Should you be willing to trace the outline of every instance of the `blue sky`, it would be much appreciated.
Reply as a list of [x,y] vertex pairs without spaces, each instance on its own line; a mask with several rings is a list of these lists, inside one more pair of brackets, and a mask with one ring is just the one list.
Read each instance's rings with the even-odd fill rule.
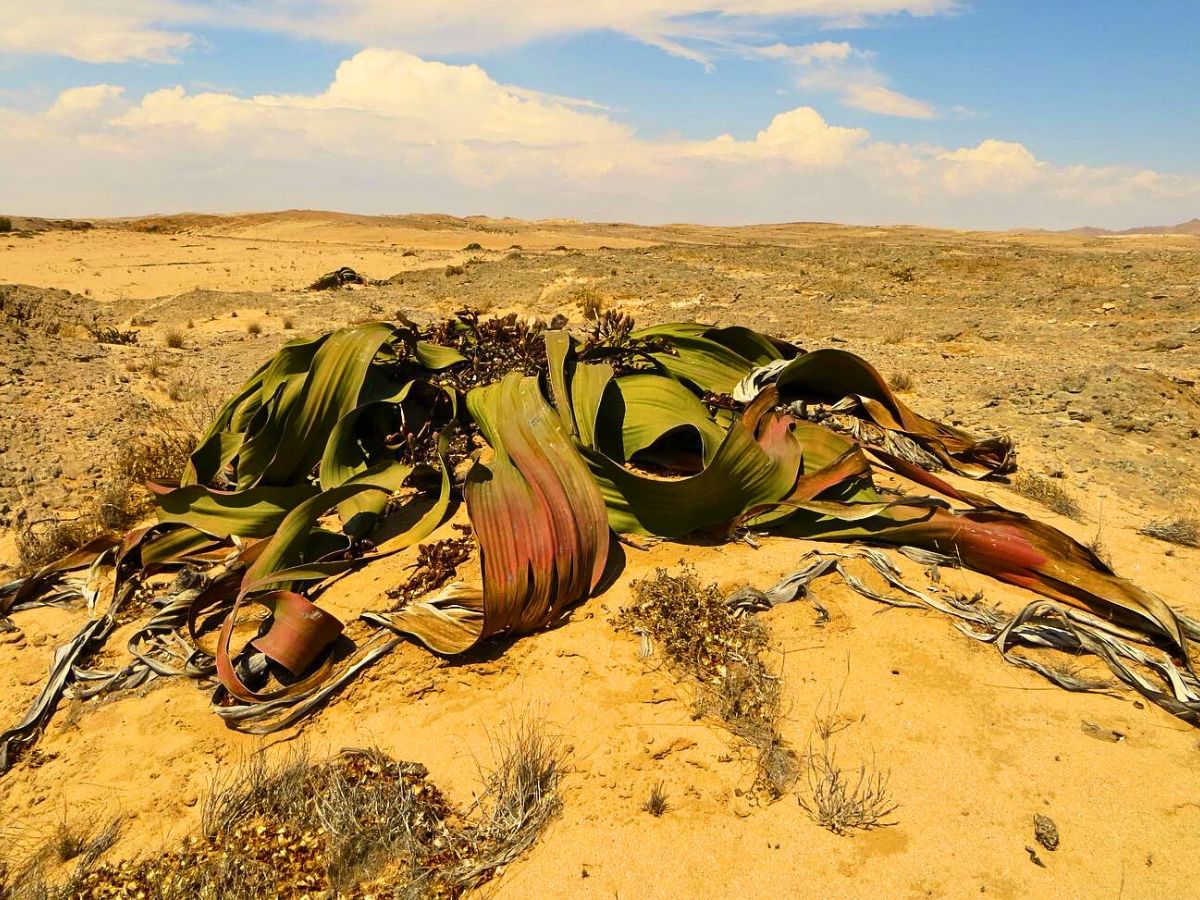
[[[1200,214],[1200,2],[1045,2],[1007,0],[613,0],[605,4],[547,0],[409,0],[285,0],[237,5],[214,0],[0,1],[0,118],[35,177],[0,174],[0,210],[96,215],[175,209],[322,205],[397,213],[415,208],[516,215],[719,221],[808,218],[986,227],[1144,224]],[[355,137],[355,147],[336,146],[323,133],[333,128]]]

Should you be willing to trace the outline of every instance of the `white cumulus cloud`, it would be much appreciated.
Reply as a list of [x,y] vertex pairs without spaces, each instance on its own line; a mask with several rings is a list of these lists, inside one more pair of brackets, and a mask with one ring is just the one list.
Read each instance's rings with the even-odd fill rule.
[[1038,178],[1045,168],[1028,149],[1019,143],[988,138],[975,147],[959,149],[940,153],[938,158],[948,163],[943,175],[944,182],[952,190],[958,192],[987,191],[1010,191],[1026,187]]
[[[399,50],[369,49],[344,60],[325,89],[310,94],[268,93],[247,97],[216,91],[193,93],[180,86],[135,96],[117,85],[100,84],[71,88],[38,113],[0,108],[6,156],[0,179],[6,212],[54,215],[119,215],[185,209],[222,211],[308,206],[371,212],[438,210],[454,213],[662,221],[748,222],[811,219],[862,222],[911,222],[970,227],[1067,227],[1083,223],[1116,226],[1184,220],[1200,205],[1200,178],[1122,167],[1051,164],[1020,143],[993,138],[960,148],[877,140],[866,129],[841,126],[808,105],[782,110],[755,133],[695,139],[641,137],[612,113],[595,105],[500,83],[479,66],[443,64]],[[843,52],[834,44],[811,53],[833,59]]]

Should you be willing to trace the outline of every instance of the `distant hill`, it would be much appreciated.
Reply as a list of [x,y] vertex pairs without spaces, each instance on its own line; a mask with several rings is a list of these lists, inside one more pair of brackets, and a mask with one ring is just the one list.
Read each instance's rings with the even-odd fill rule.
[[1144,235],[1179,235],[1200,236],[1200,218],[1193,218],[1185,222],[1169,226],[1146,226],[1117,231],[1089,226],[1067,230],[1061,233],[1086,236]]

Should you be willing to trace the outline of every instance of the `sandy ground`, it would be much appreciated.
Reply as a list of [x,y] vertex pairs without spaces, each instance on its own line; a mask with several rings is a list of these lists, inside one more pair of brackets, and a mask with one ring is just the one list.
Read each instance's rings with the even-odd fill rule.
[[[563,811],[540,842],[485,890],[492,896],[701,897],[1195,897],[1193,862],[1200,845],[1200,732],[1131,697],[1069,695],[962,635],[934,613],[884,609],[828,579],[816,587],[833,618],[818,628],[812,606],[799,602],[765,614],[786,697],[784,737],[802,751],[818,717],[835,712],[851,724],[836,737],[844,765],[889,771],[895,826],[837,838],[809,820],[793,794],[762,808],[747,800],[753,773],[748,750],[714,723],[691,719],[689,689],[637,654],[637,641],[610,625],[635,579],[685,559],[724,588],[768,585],[793,568],[810,544],[767,538],[761,548],[670,543],[631,551],[618,584],[551,631],[447,662],[408,644],[378,664],[300,729],[265,740],[230,732],[207,710],[207,694],[180,682],[59,713],[39,746],[38,766],[25,762],[0,779],[0,832],[31,842],[61,819],[121,810],[131,818],[117,852],[131,854],[163,846],[197,824],[201,798],[215,771],[264,746],[277,755],[302,740],[319,754],[367,744],[424,764],[453,799],[469,800],[491,758],[491,737],[530,709],[546,720],[571,753]],[[1089,542],[1099,534],[1115,568],[1193,615],[1200,614],[1200,552],[1140,537],[1135,528],[1160,515],[1195,514],[1200,474],[1200,335],[1200,239],[995,235],[803,225],[750,229],[664,228],[409,217],[380,220],[309,213],[214,220],[182,217],[147,223],[0,240],[0,281],[69,289],[75,306],[142,333],[136,347],[99,347],[75,330],[2,343],[0,497],[11,560],[11,527],[79,502],[95,488],[105,448],[137,426],[139,408],[225,394],[287,337],[400,310],[418,318],[448,314],[463,303],[580,318],[575,303],[588,291],[648,322],[672,319],[739,322],[815,346],[841,345],[915,381],[909,402],[927,414],[1017,438],[1023,467],[1061,479],[1086,510],[1082,523],[1064,519],[993,483],[983,491]],[[36,693],[56,645],[76,630],[81,613],[36,611],[19,614],[22,636],[0,641],[0,717],[14,721]],[[325,596],[342,617],[376,606],[412,558],[403,554],[353,574]],[[347,264],[387,284],[317,296],[299,290],[318,274]],[[944,585],[1016,609],[1029,597],[974,573],[949,572]],[[1053,817],[1063,838],[1060,849],[1029,859],[1035,813]],[[640,809],[651,787],[662,781],[670,807],[660,819]],[[184,348],[162,346],[169,326],[185,330]],[[1085,722],[1124,735],[1115,743],[1091,736]],[[914,585],[929,586],[918,566],[903,564]]]

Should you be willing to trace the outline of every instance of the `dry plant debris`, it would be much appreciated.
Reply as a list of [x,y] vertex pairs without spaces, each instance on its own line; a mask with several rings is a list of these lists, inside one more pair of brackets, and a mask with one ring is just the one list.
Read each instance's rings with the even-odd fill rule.
[[[106,825],[94,835],[71,832],[69,847],[58,836],[21,865],[0,867],[0,896],[7,900],[100,900],[135,897],[162,900],[334,897],[453,898],[486,882],[534,843],[561,805],[559,787],[564,771],[562,752],[538,721],[525,717],[497,741],[498,767],[485,778],[481,797],[468,809],[455,808],[428,779],[424,765],[396,761],[377,750],[347,750],[330,762],[316,763],[301,749],[273,766],[257,755],[224,781],[216,781],[205,800],[202,829],[165,853],[114,862],[100,861],[119,835],[117,824]],[[79,859],[67,880],[55,883],[47,874],[47,860],[55,854],[62,861]]]
[[634,602],[620,611],[614,622],[617,629],[645,636],[660,648],[668,667],[678,676],[690,678],[696,689],[694,712],[697,717],[710,716],[748,743],[757,754],[755,790],[771,800],[780,798],[796,778],[796,760],[777,729],[780,716],[780,678],[769,671],[761,655],[769,649],[766,627],[757,619],[731,606],[715,584],[703,585],[692,568],[686,564],[676,576],[660,568],[654,576],[632,583]]
[[468,560],[474,548],[474,541],[467,527],[461,526],[466,532],[463,537],[446,539],[430,544],[419,545],[417,562],[412,566],[414,570],[404,584],[387,590],[387,596],[398,601],[397,606],[402,606],[442,586],[457,573],[457,568]]
[[343,267],[323,275],[310,284],[307,290],[314,291],[333,290],[348,285],[364,285],[368,283],[368,279],[358,273],[350,267]]
[[1051,852],[1057,850],[1060,840],[1058,828],[1051,818],[1042,814],[1034,814],[1034,832],[1035,838],[1040,845]]

